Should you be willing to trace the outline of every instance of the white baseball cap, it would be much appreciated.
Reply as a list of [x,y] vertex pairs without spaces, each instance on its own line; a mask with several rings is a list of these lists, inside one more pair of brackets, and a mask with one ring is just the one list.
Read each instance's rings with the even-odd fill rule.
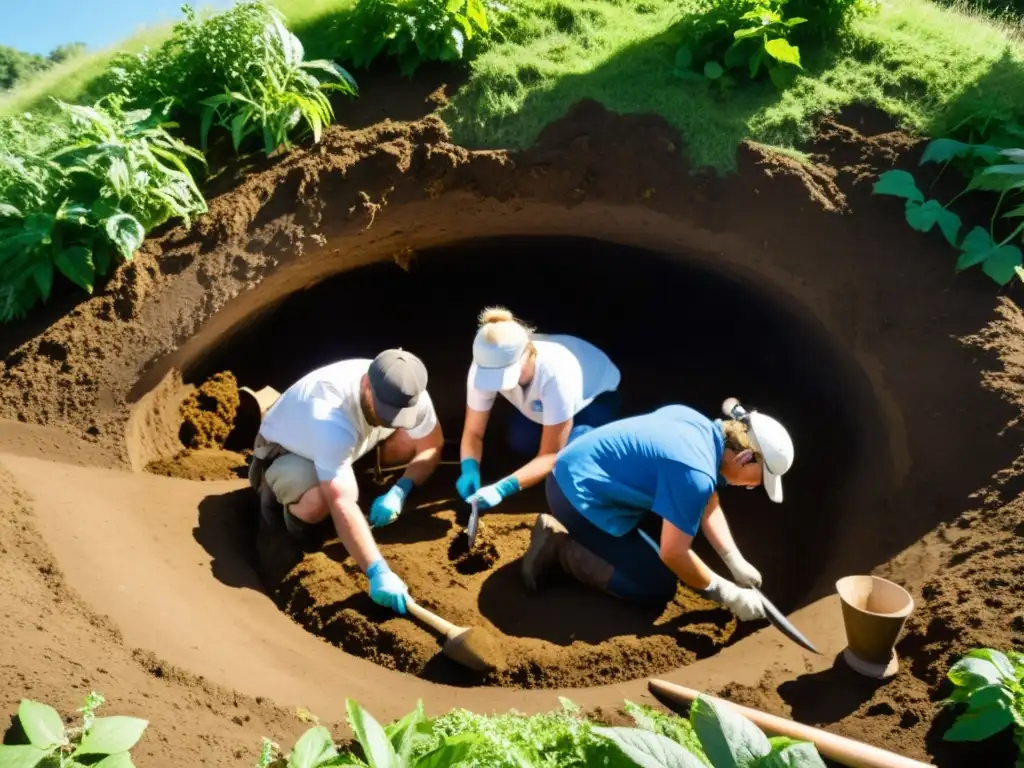
[[512,389],[517,386],[521,373],[524,356],[530,342],[529,334],[523,326],[512,320],[504,320],[499,322],[487,323],[479,328],[473,343],[473,361],[470,372],[470,377],[474,387],[482,391],[495,392]]
[[770,499],[777,504],[783,501],[782,476],[792,467],[794,459],[794,446],[788,431],[775,419],[756,411],[747,412],[736,398],[729,398],[723,404],[722,409],[726,416],[740,421],[747,425],[754,448],[762,457],[763,485]]

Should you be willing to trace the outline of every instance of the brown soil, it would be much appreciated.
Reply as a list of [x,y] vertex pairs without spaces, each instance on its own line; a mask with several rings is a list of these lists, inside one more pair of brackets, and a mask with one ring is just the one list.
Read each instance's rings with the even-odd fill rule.
[[467,554],[464,524],[453,511],[409,513],[377,536],[389,564],[406,582],[419,603],[456,625],[479,628],[501,648],[502,668],[477,676],[439,658],[443,638],[412,619],[400,617],[371,603],[366,578],[337,542],[307,556],[284,577],[273,593],[278,604],[302,625],[352,654],[368,658],[382,666],[448,683],[498,685],[522,688],[566,688],[605,684],[661,673],[714,653],[732,636],[737,624],[728,612],[681,587],[674,602],[644,609],[566,584],[547,585],[543,599],[531,599],[519,582],[519,563],[527,547],[535,514],[492,514],[480,528],[474,552]]
[[237,380],[229,370],[214,375],[188,396],[181,406],[182,422],[180,433],[180,439],[187,448],[200,449],[210,449],[223,448],[233,429],[240,401]]
[[[295,151],[210,201],[210,215],[149,240],[134,261],[77,306],[56,301],[23,325],[6,329],[0,352],[0,417],[24,424],[3,427],[0,463],[52,461],[52,469],[27,471],[24,488],[0,477],[0,616],[0,708],[11,713],[23,694],[46,700],[70,714],[90,686],[101,690],[117,711],[153,720],[137,761],[140,766],[252,765],[260,734],[285,742],[303,727],[278,707],[231,691],[262,685],[282,692],[281,664],[327,707],[354,688],[371,711],[407,710],[409,696],[486,711],[521,696],[532,710],[557,706],[546,691],[502,691],[501,684],[525,687],[621,680],[688,662],[728,640],[723,656],[693,663],[692,687],[733,684],[725,694],[939,765],[1007,765],[1005,743],[955,746],[941,742],[942,719],[932,724],[942,676],[955,655],[975,645],[1022,646],[1020,412],[1024,404],[1023,323],[1017,308],[976,271],[953,279],[949,247],[906,228],[900,207],[870,194],[871,177],[890,167],[916,168],[921,146],[861,110],[824,121],[807,166],[752,144],[739,149],[739,174],[723,180],[687,167],[678,135],[653,116],[614,116],[593,103],[579,104],[525,153],[473,152],[451,144],[444,124],[425,113],[434,82],[398,113],[408,120],[329,130],[317,148]],[[192,492],[196,485],[148,475],[146,484],[70,472],[65,463],[140,469],[180,453],[180,406],[191,384],[228,369],[250,387],[285,387],[300,371],[338,355],[370,352],[345,333],[292,333],[271,365],[264,354],[245,354],[249,367],[226,364],[233,337],[281,307],[281,297],[309,292],[334,273],[374,263],[392,263],[388,286],[426,272],[442,245],[510,235],[577,237],[564,257],[590,260],[585,277],[598,268],[593,243],[646,249],[726,275],[749,301],[712,304],[701,318],[691,312],[710,276],[660,277],[680,297],[651,300],[628,282],[649,269],[634,250],[623,256],[616,290],[589,291],[550,274],[535,284],[557,286],[563,299],[533,298],[543,324],[587,333],[596,316],[613,318],[621,330],[616,356],[649,342],[651,326],[686,328],[687,358],[673,371],[646,349],[623,366],[632,409],[682,398],[709,411],[728,393],[776,406],[801,446],[783,508],[769,511],[755,494],[732,494],[726,502],[734,532],[785,611],[831,594],[836,577],[873,571],[905,584],[919,602],[900,649],[903,672],[885,685],[868,684],[829,659],[766,668],[767,641],[711,612],[697,626],[679,622],[679,606],[645,620],[569,584],[557,584],[530,605],[517,583],[516,564],[538,496],[487,518],[498,560],[478,571],[451,549],[462,525],[443,503],[401,520],[379,537],[389,556],[430,607],[455,622],[503,632],[509,666],[481,687],[431,686],[382,665],[465,686],[480,681],[456,678],[433,632],[375,610],[335,546],[295,562],[264,536],[259,547],[263,570],[290,572],[276,595],[294,616],[375,659],[375,666],[322,644],[332,655],[276,652],[285,633],[262,640],[271,623],[242,593],[252,498],[243,481],[157,523],[150,512]],[[450,276],[401,313],[402,301],[357,326],[359,337],[392,316],[405,331],[440,337],[424,354],[438,386],[446,433],[457,437],[466,344],[474,313],[457,303]],[[228,585],[259,619],[233,618],[234,643],[175,639],[221,621],[229,603],[197,609],[206,582],[211,590]],[[805,334],[771,328],[769,312],[735,315],[755,298],[801,321]],[[638,688],[623,684],[577,694],[610,711]],[[177,669],[201,647],[224,662],[207,669],[208,680]],[[205,582],[194,573],[196,541],[217,552]],[[85,605],[79,587],[118,615],[116,627]],[[122,529],[109,530],[104,492],[119,499]],[[486,246],[477,253],[477,270],[508,266]],[[191,567],[189,602],[181,599],[173,574]],[[164,605],[195,611],[177,629]],[[31,505],[67,492],[60,509]],[[115,550],[120,538],[153,554]],[[46,551],[59,542],[68,555],[58,563]],[[83,487],[66,487],[53,478],[67,474]],[[438,483],[437,497],[450,493],[449,475]],[[267,678],[245,662],[258,654]],[[168,658],[155,659],[145,648],[160,645]],[[73,547],[93,529],[92,548]],[[75,572],[82,583],[66,584],[61,572]],[[733,650],[729,670],[713,666]],[[149,638],[136,649],[124,636]]]
[[192,480],[228,480],[246,476],[248,465],[247,456],[238,452],[206,448],[208,449],[186,450],[168,459],[156,460],[147,465],[146,470],[154,474]]

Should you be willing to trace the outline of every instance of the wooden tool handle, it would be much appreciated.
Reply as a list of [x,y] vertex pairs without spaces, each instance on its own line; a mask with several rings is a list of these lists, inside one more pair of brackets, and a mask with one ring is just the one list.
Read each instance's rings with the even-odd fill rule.
[[429,626],[441,634],[447,637],[457,632],[460,628],[418,604],[409,597],[406,602],[407,611],[416,618]]
[[[873,746],[810,726],[703,694],[733,708],[771,735],[777,735],[814,743],[821,755],[850,768],[935,768],[930,764],[919,762]],[[648,684],[651,691],[679,704],[689,704],[697,699],[698,691],[657,679],[651,679]]]

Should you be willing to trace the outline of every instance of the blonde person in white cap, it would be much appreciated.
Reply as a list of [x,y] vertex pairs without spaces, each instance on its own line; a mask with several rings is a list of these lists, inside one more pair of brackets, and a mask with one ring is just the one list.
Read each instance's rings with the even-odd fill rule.
[[[461,497],[483,509],[493,508],[505,498],[542,481],[550,473],[558,451],[588,429],[610,422],[618,415],[620,370],[599,347],[572,335],[540,335],[515,318],[509,310],[498,307],[484,310],[480,316],[467,383],[467,406],[461,444],[461,473],[455,485]],[[534,457],[501,481],[481,488],[481,462],[484,436],[493,404],[499,394],[515,407],[508,428],[508,442],[514,452]]]
[[[546,572],[557,567],[583,583],[623,599],[664,603],[674,598],[678,579],[697,592],[729,608],[741,621],[765,618],[763,602],[752,586],[761,586],[761,574],[744,558],[735,544],[719,500],[718,486],[764,487],[772,502],[782,503],[782,477],[793,465],[794,447],[788,432],[777,420],[756,411],[748,412],[733,397],[722,404],[728,420],[713,420],[684,405],[672,405],[596,428],[573,442],[559,456],[545,487],[550,513],[539,515],[521,571],[527,586],[535,591]],[[735,582],[721,576],[710,569],[690,547],[694,538],[701,530],[730,571]],[[640,532],[639,522],[649,514],[658,519],[660,531],[657,542]]]

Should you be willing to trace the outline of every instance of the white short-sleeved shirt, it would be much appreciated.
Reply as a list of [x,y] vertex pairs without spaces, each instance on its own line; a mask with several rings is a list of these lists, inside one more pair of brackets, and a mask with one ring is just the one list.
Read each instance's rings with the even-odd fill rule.
[[[364,417],[360,403],[360,384],[362,376],[367,373],[372,360],[359,358],[341,361],[322,367],[307,374],[287,389],[266,413],[260,431],[266,440],[277,443],[290,452],[311,460],[321,481],[330,481],[345,472],[350,472],[352,464],[396,431],[392,428],[371,426]],[[417,424],[407,432],[411,438],[420,439],[429,435],[437,424],[437,417],[430,396],[425,390],[417,401]]]
[[[620,381],[620,371],[604,352],[589,342],[570,335],[546,335],[536,334],[532,339],[537,352],[534,377],[526,388],[519,386],[499,392],[531,421],[545,426],[559,424],[574,417],[600,395],[618,388]],[[476,411],[490,411],[498,393],[479,390],[472,385],[472,377],[467,377],[467,406]]]

